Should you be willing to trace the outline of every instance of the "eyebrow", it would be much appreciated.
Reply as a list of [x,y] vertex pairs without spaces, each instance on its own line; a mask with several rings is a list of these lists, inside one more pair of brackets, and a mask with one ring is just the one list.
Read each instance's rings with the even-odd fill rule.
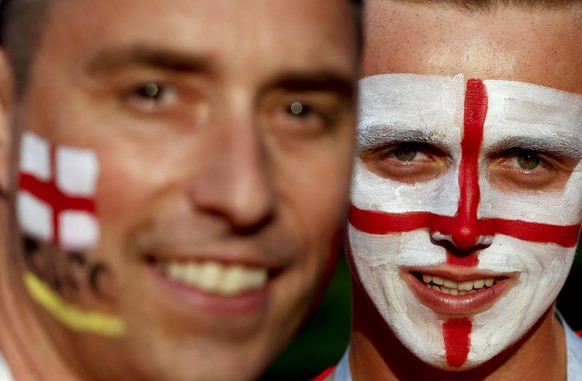
[[504,139],[504,140],[493,145],[487,149],[489,152],[498,153],[514,149],[519,149],[561,155],[574,158],[582,158],[582,142],[579,138],[572,136],[565,136],[557,135],[555,136],[529,137],[512,137]]
[[376,125],[366,126],[365,130],[358,130],[358,145],[360,150],[371,149],[377,148],[382,146],[400,143],[417,143],[433,145],[443,150],[448,146],[447,142],[445,137],[434,132],[430,132],[425,130],[417,130],[403,129],[399,129],[398,126],[380,125]]
[[97,75],[104,75],[116,70],[124,69],[134,67],[144,67],[161,69],[169,71],[186,73],[197,72],[208,72],[212,71],[212,66],[207,58],[200,57],[192,54],[186,54],[166,49],[153,48],[144,46],[137,46],[127,49],[113,49],[101,51],[89,60],[88,69],[89,72]]
[[263,93],[273,89],[282,89],[291,92],[307,92],[311,91],[320,92],[331,92],[336,93],[348,99],[354,100],[356,92],[356,82],[350,76],[331,70],[325,70],[304,71],[290,72],[277,77],[273,80],[268,82],[263,88]]
[[[133,67],[147,67],[182,73],[210,73],[214,71],[211,59],[193,54],[186,54],[166,49],[161,49],[144,46],[137,46],[127,49],[113,49],[100,52],[91,59],[88,65],[89,72],[96,75],[106,75],[116,70],[125,69]],[[275,88],[283,89],[292,92],[299,92],[312,91],[337,93],[348,99],[354,99],[356,92],[356,81],[349,76],[330,69],[316,70],[310,71],[291,71],[277,77],[262,87],[264,91]]]

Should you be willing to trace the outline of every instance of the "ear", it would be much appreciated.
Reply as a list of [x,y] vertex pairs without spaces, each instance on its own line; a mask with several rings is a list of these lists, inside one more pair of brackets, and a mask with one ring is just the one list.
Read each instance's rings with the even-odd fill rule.
[[4,50],[0,48],[0,197],[6,199],[9,190],[10,182],[11,146],[12,107],[14,100],[14,85],[13,72]]

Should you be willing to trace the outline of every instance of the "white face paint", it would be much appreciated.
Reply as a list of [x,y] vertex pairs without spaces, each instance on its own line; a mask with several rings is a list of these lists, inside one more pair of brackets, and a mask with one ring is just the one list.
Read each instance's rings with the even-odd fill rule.
[[[422,360],[441,369],[469,369],[488,361],[522,337],[552,305],[566,278],[574,257],[582,215],[582,96],[532,84],[497,80],[466,80],[463,76],[443,77],[400,74],[386,74],[360,80],[361,98],[359,132],[360,157],[356,160],[348,234],[351,252],[359,280],[382,316],[404,345]],[[439,162],[445,165],[432,176],[409,170]],[[394,148],[405,147],[408,142],[413,153],[399,163]],[[436,286],[447,279],[455,282]],[[479,119],[479,110],[487,111]],[[543,161],[536,168],[538,157]]]

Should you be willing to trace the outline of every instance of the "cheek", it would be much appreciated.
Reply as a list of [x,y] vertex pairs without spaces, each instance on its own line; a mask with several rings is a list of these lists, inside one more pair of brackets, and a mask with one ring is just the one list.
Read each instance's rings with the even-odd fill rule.
[[[100,222],[109,230],[133,230],[148,220],[162,208],[161,203],[173,192],[177,192],[185,179],[180,171],[184,171],[185,166],[171,156],[181,152],[178,146],[174,150],[164,149],[164,144],[160,142],[157,147],[158,152],[153,148],[148,151],[145,144],[137,139],[133,142],[124,137],[118,137],[98,142],[97,152],[101,166],[101,171],[97,187],[97,203]],[[168,154],[161,154],[163,150]]]
[[361,209],[402,214],[412,212],[430,212],[436,215],[452,216],[456,213],[460,192],[458,184],[458,171],[454,169],[444,174],[437,179],[427,182],[422,182],[411,185],[383,178],[369,171],[363,164],[362,160],[358,158],[355,164],[351,198],[352,204]]
[[275,162],[271,171],[280,197],[278,201],[286,210],[285,214],[294,216],[294,223],[301,227],[305,234],[316,240],[325,239],[328,245],[332,236],[341,227],[347,208],[351,170],[351,160],[349,153],[338,151],[323,150],[303,157],[288,158]]
[[502,191],[492,186],[483,174],[480,181],[481,197],[479,212],[479,218],[495,218],[509,220],[516,220],[557,226],[578,225],[582,222],[582,161],[573,171],[563,189],[554,191]]

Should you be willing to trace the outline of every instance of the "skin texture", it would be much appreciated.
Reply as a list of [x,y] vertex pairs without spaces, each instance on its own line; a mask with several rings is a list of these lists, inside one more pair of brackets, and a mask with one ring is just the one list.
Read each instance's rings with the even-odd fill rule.
[[[461,73],[466,78],[478,78],[484,80],[506,80],[527,82],[576,93],[582,93],[582,52],[575,38],[582,29],[579,7],[573,6],[557,10],[521,10],[502,8],[492,11],[472,12],[452,6],[431,6],[379,0],[367,3],[365,14],[365,39],[362,77],[387,73],[403,73],[437,75],[451,77]],[[540,318],[521,339],[490,360],[475,368],[452,372],[434,367],[447,368],[442,364],[426,364],[404,347],[378,311],[362,285],[367,279],[360,280],[356,269],[354,280],[354,330],[350,347],[350,365],[354,379],[412,380],[423,379],[450,380],[522,380],[565,379],[565,351],[562,326],[553,317],[553,306],[542,312]],[[517,157],[491,157],[488,163],[488,177],[494,189],[502,194],[514,195],[518,192],[559,192],[579,162],[579,157],[563,160],[545,182],[534,183],[516,168]],[[395,155],[369,150],[360,155],[368,170],[395,181],[400,181],[400,177],[407,177],[403,183],[410,184],[432,180],[446,172],[450,164],[446,154],[436,153],[427,156],[423,150],[421,159],[415,166],[398,166]],[[470,254],[486,256],[487,247],[456,247],[457,243],[435,238],[431,245],[448,247],[450,252],[464,258]],[[456,265],[450,259],[447,264],[433,266],[432,270],[467,276],[471,273],[470,267]],[[507,283],[510,289],[517,280],[510,279]],[[350,260],[359,261],[357,255]],[[569,271],[565,264],[563,272]]]
[[[90,380],[254,380],[299,326],[317,294],[329,262],[331,241],[344,216],[354,145],[356,54],[357,46],[348,2],[277,1],[266,5],[261,1],[154,1],[120,0],[95,1],[58,1],[48,16],[25,96],[19,101],[4,91],[2,123],[5,133],[13,126],[12,147],[17,147],[22,131],[31,131],[52,143],[94,151],[100,166],[95,198],[100,234],[97,244],[82,254],[88,264],[107,268],[95,292],[85,274],[73,273],[79,289],[53,288],[64,300],[82,309],[115,315],[126,323],[125,335],[114,339],[70,330],[29,299],[20,278],[31,267],[23,259],[20,232],[10,223],[11,248],[1,256],[1,297],[3,333],[0,346],[18,379]],[[264,288],[246,295],[223,297],[180,285],[164,276],[154,265],[170,260],[240,264],[269,269],[270,278]],[[4,157],[4,174],[11,172],[10,193],[15,191],[16,174],[14,162]],[[62,252],[44,243],[39,253],[55,259],[58,269]],[[10,89],[10,68],[2,61],[2,89]],[[144,86],[154,82],[162,91],[153,99],[144,95]],[[304,104],[298,116],[289,111],[294,101]]]

